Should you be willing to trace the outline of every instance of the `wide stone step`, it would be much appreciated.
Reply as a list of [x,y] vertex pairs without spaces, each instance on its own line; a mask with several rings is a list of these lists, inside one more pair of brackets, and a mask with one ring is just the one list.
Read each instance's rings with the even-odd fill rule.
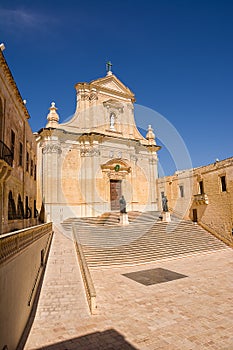
[[181,256],[212,252],[222,249],[229,249],[226,245],[200,227],[188,221],[178,221],[169,223],[156,222],[138,223],[132,224],[125,227],[113,227],[109,228],[105,227],[97,227],[93,228],[87,227],[77,227],[77,239],[82,245],[87,262],[90,267],[97,267],[120,266],[130,264],[141,264],[158,260]]
[[216,251],[220,249],[228,249],[227,247],[223,248],[216,247],[211,249],[202,247],[197,249],[182,249],[184,250],[177,249],[160,251],[152,252],[148,254],[140,254],[142,253],[128,255],[122,254],[115,256],[108,253],[101,256],[89,255],[85,252],[85,255],[87,260],[88,266],[93,267],[98,266],[96,267],[106,266],[130,264],[137,264],[151,262],[168,258],[176,257],[184,255],[194,255],[200,253],[208,253]]
[[[98,217],[94,217],[74,218],[69,218],[65,220],[61,223],[62,227],[66,230],[71,230],[73,224],[77,225],[86,226],[118,226],[119,224],[120,213],[118,212],[110,212],[102,215]],[[143,213],[137,212],[129,212],[128,214],[128,218],[130,223],[144,223],[157,221],[159,218],[160,212],[156,211],[152,211],[154,212],[147,212]]]
[[145,246],[140,248],[130,248],[126,247],[125,249],[118,249],[120,248],[112,249],[95,249],[91,247],[83,247],[86,251],[86,256],[92,256],[94,253],[96,256],[96,258],[104,256],[108,259],[108,257],[117,256],[121,256],[130,254],[131,256],[142,255],[144,256],[156,253],[157,254],[160,252],[169,252],[180,251],[180,252],[189,250],[190,251],[194,249],[197,250],[209,250],[223,248],[223,247],[216,244],[206,245],[208,244],[200,244],[201,243],[194,245],[194,244],[187,246],[176,245],[174,244],[169,246],[165,246],[161,245],[162,246],[151,247],[149,251],[146,249],[149,247]]
[[183,252],[181,253],[175,252],[172,254],[167,253],[159,254],[155,256],[140,257],[119,259],[103,260],[104,259],[98,260],[92,260],[88,261],[88,265],[90,268],[94,268],[109,267],[113,266],[117,267],[127,265],[138,265],[143,264],[169,259],[177,258],[187,256],[191,256],[199,254],[211,253],[219,251],[219,249],[216,249],[211,251],[209,250],[200,250]]

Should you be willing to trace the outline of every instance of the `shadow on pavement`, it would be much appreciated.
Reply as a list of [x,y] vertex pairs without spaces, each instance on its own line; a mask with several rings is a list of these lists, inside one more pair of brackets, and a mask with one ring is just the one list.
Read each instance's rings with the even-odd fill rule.
[[128,342],[125,339],[122,335],[113,329],[110,329],[105,331],[92,333],[79,337],[71,339],[50,345],[44,346],[40,348],[37,348],[37,350],[55,350],[59,349],[60,350],[64,349],[69,350],[139,350],[133,346]]

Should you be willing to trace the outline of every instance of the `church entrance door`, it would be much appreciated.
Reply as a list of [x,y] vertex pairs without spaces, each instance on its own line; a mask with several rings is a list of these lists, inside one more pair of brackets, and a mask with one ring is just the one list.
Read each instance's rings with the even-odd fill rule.
[[110,180],[110,196],[111,206],[111,210],[120,210],[120,207],[119,200],[121,196],[121,180]]

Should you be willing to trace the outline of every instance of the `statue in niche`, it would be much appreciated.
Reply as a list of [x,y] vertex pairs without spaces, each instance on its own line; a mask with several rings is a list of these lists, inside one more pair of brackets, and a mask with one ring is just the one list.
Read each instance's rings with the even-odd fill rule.
[[110,130],[114,130],[115,132],[115,115],[116,114],[112,113],[110,115]]

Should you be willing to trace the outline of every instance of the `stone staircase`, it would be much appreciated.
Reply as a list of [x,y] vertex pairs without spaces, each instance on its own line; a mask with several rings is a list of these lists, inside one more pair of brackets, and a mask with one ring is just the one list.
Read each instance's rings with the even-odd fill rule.
[[[115,211],[111,212],[107,212],[98,217],[93,217],[73,218],[69,218],[63,221],[62,226],[63,228],[67,230],[71,229],[71,228],[74,223],[84,225],[82,224],[93,225],[108,226],[117,225],[119,224],[120,216],[120,215],[119,211],[113,212]],[[128,212],[128,218],[130,223],[135,222],[146,222],[150,221],[151,222],[159,219],[160,212],[156,211],[147,212],[143,213],[135,211],[130,211],[132,212]]]
[[102,221],[97,218],[86,219],[70,219],[65,221],[62,225],[64,229],[71,230],[73,224],[76,229],[76,239],[81,244],[89,267],[111,267],[116,266],[141,264],[176,257],[216,251],[222,249],[230,249],[226,245],[197,225],[190,221],[179,220],[173,217],[171,223],[165,223],[160,221],[159,216],[160,212],[149,212],[139,215],[138,213],[129,215],[130,219],[130,225],[126,226],[120,226],[118,222],[113,218],[115,214],[108,216],[109,220]]

